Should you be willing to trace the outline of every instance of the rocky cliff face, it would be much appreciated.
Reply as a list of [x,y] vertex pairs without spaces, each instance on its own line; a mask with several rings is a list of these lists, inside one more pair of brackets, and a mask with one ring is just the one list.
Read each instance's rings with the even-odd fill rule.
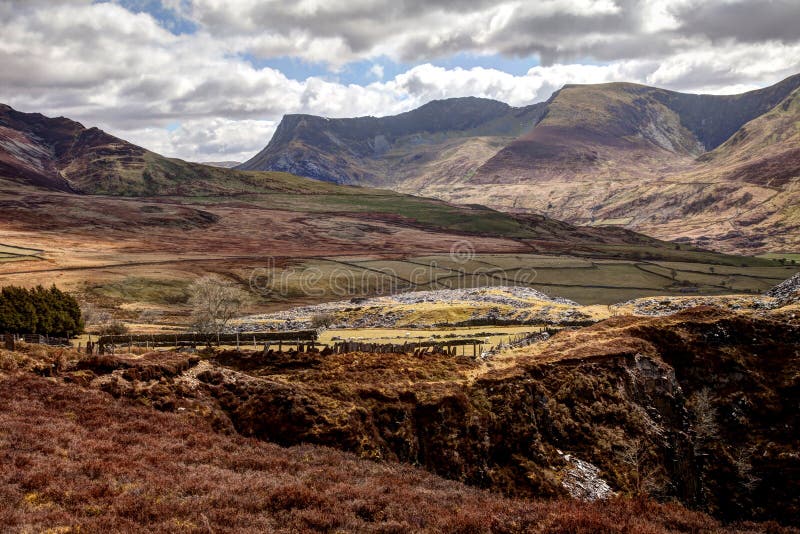
[[743,518],[774,518],[793,524],[798,518],[800,426],[800,329],[778,316],[749,317],[709,308],[697,308],[665,318],[616,318],[585,329],[560,333],[551,340],[481,363],[467,356],[362,354],[223,354],[172,377],[139,381],[115,373],[81,378],[117,396],[147,397],[152,404],[172,411],[179,405],[206,414],[219,427],[286,445],[309,442],[340,448],[368,457],[416,464],[442,476],[514,495],[560,495],[584,492],[588,498],[614,492],[677,500],[728,520]]

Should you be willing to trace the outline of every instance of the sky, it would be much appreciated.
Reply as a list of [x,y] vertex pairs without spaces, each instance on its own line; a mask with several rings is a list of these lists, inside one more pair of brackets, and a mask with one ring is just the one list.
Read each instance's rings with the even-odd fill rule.
[[686,92],[732,94],[770,85],[800,71],[800,0],[379,0],[0,0],[0,101],[22,111],[69,117],[160,153],[193,161],[247,160],[266,145],[284,113],[307,113],[331,117],[393,115],[436,99],[465,96],[493,98],[517,106],[543,101],[565,83],[637,82]]

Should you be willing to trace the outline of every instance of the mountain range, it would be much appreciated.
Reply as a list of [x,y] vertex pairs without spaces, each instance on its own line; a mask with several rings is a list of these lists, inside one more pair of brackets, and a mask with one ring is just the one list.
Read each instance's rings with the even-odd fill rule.
[[[494,237],[509,240],[512,248],[520,248],[519,240],[535,240],[538,244],[523,244],[522,248],[563,250],[601,244],[626,244],[667,249],[667,244],[637,233],[616,229],[581,228],[542,216],[504,213],[479,205],[458,205],[435,199],[417,197],[387,190],[328,183],[282,172],[236,170],[217,163],[200,164],[165,157],[113,136],[95,127],[88,128],[65,117],[49,118],[37,113],[24,113],[0,104],[0,206],[3,193],[15,196],[23,189],[36,195],[59,192],[59,202],[87,204],[87,198],[100,206],[117,198],[137,198],[160,201],[160,206],[171,200],[185,205],[226,202],[235,203],[235,208],[245,208],[254,204],[267,211],[355,215],[362,226],[365,218],[389,223],[394,226],[441,233],[451,239],[463,235]],[[476,105],[472,114],[455,118],[448,127],[467,128],[469,124],[485,124],[491,114],[495,117],[488,122],[508,120],[508,106],[499,103],[488,115],[481,105]],[[38,216],[29,209],[19,211],[19,201],[6,205],[5,215],[42,224]],[[422,111],[412,116],[399,118],[392,123],[398,135],[414,127]],[[80,224],[81,217],[73,215],[62,220],[65,225]],[[146,213],[163,213],[161,207]],[[372,127],[354,124],[353,129]],[[372,251],[380,244],[371,243]],[[324,241],[326,235],[316,235]],[[525,113],[534,113],[535,107]]]
[[800,244],[800,215],[798,211],[800,166],[798,137],[800,74],[769,87],[737,95],[692,95],[629,83],[565,86],[544,103],[517,108],[496,101],[469,97],[435,101],[398,116],[331,119],[306,115],[286,115],[267,146],[238,169],[278,170],[335,183],[369,185],[461,203],[480,204],[507,211],[543,214],[575,224],[619,225],[664,239],[681,240],[726,251],[755,253],[770,250],[796,250]]

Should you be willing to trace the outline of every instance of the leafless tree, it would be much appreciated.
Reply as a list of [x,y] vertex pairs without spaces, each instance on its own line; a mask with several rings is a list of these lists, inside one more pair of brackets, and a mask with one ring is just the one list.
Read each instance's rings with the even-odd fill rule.
[[126,325],[121,321],[116,319],[106,310],[100,309],[91,303],[87,302],[81,305],[82,316],[87,329],[96,333],[101,336],[106,335],[118,335],[127,333],[128,329]]
[[717,436],[719,428],[716,420],[717,413],[712,401],[710,392],[708,388],[703,388],[692,396],[689,403],[691,409],[694,415],[695,423],[695,431],[698,438],[703,441],[711,441]]
[[315,315],[311,317],[311,323],[312,327],[316,329],[327,328],[331,326],[335,322],[335,318],[332,314],[328,313],[321,313]]
[[734,455],[734,464],[737,469],[742,487],[749,491],[754,491],[758,486],[761,480],[755,473],[752,463],[752,459],[756,452],[756,446],[738,448]]
[[659,471],[658,467],[652,464],[649,457],[650,454],[647,442],[642,439],[638,438],[627,442],[622,450],[617,453],[617,457],[619,461],[628,467],[632,478],[632,484],[631,491],[636,495],[641,495],[654,494],[659,490],[658,479]]
[[192,308],[193,325],[197,332],[205,335],[221,333],[249,300],[249,295],[234,283],[215,275],[207,275],[198,279],[190,285],[189,290],[190,297],[189,302]]

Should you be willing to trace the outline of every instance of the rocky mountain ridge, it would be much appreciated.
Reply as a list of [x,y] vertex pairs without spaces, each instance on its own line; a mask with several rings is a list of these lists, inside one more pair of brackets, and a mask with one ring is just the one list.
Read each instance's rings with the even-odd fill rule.
[[[683,238],[726,251],[752,252],[800,245],[787,231],[777,231],[783,219],[794,217],[797,140],[792,137],[794,108],[787,104],[800,86],[800,74],[769,87],[737,95],[692,95],[629,83],[565,86],[545,102],[524,108],[514,108],[486,99],[454,99],[433,102],[406,114],[384,118],[332,119],[308,116],[287,116],[266,148],[239,168],[283,170],[325,181],[367,184],[463,203],[485,204],[497,209],[544,214],[578,224],[621,225],[667,239]],[[763,131],[761,148],[756,151],[737,141],[756,126]],[[772,196],[771,204],[756,227],[740,214],[764,211],[764,201]],[[727,173],[719,172],[745,157],[749,149],[749,163]],[[790,116],[776,121],[774,113]]]

